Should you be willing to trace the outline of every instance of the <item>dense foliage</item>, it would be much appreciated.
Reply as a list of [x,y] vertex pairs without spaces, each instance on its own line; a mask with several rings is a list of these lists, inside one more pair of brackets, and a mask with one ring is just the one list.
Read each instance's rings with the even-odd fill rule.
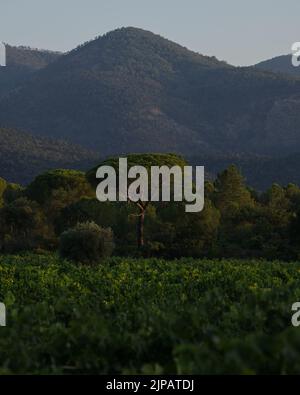
[[99,156],[83,148],[66,142],[61,140],[54,140],[32,136],[26,133],[12,129],[0,128],[0,176],[11,182],[16,182],[23,185],[30,183],[36,176],[49,169],[64,167],[76,168],[85,170],[92,166],[99,160]]
[[[152,183],[151,176],[151,168],[155,167],[171,169],[175,167],[183,169],[187,164],[183,157],[173,154],[163,154],[154,153],[150,154],[131,154],[126,156],[128,170],[136,166],[141,166],[147,170],[149,191]],[[101,180],[97,176],[97,169],[101,166],[110,166],[115,170],[116,176],[116,192],[119,193],[119,157],[114,157],[108,159],[88,172],[87,174],[87,178],[92,186],[96,189],[98,184]],[[149,205],[149,201],[144,201],[141,199],[134,203],[139,211],[137,215],[138,220],[137,233],[137,238],[138,246],[141,247],[145,246],[144,239],[144,228],[145,218]],[[162,185],[161,180],[158,184],[161,190]],[[141,191],[139,191],[139,195],[141,196]],[[128,185],[132,184],[127,181]],[[173,178],[170,182],[173,182]],[[126,200],[129,200],[127,196]]]
[[[130,202],[100,203],[96,198],[96,182],[94,169],[87,173],[71,170],[52,170],[40,175],[25,189],[1,180],[0,207],[0,252],[7,253],[39,249],[57,251],[59,238],[61,234],[79,223],[92,222],[103,228],[111,228],[114,234],[116,246],[115,255],[175,258],[187,256],[197,258],[205,257],[216,258],[220,257],[237,258],[247,257],[272,259],[295,260],[300,257],[300,242],[299,238],[300,220],[300,188],[293,184],[283,187],[275,184],[263,193],[259,193],[247,187],[243,178],[236,167],[231,166],[217,176],[215,182],[205,182],[205,206],[202,212],[191,214],[185,212],[185,202],[156,203],[140,202],[134,204]],[[174,155],[132,155],[129,159],[144,165],[151,163],[167,163],[183,165],[185,160]],[[114,158],[104,163],[114,164]]]
[[258,261],[217,261],[184,259],[179,261],[114,259],[107,260],[94,267],[79,266],[60,260],[54,255],[0,256],[0,299],[6,303],[8,320],[6,328],[0,328],[0,373],[194,373],[198,374],[229,373],[248,374],[299,373],[299,354],[300,334],[299,329],[291,327],[291,305],[300,298],[299,274],[300,264]]
[[[191,214],[185,212],[185,202],[148,204],[144,227],[145,242],[142,248],[135,243],[138,209],[133,203],[100,203],[95,197],[95,186],[91,179],[94,170],[87,173],[71,170],[54,170],[41,174],[25,189],[0,179],[0,301],[7,305],[8,325],[0,330],[0,373],[258,373],[299,373],[299,330],[291,328],[291,305],[300,298],[299,276],[300,264],[290,262],[300,257],[300,187],[291,184],[284,188],[275,184],[261,195],[248,188],[237,167],[231,166],[218,175],[214,183],[206,182],[205,208],[202,212]],[[131,159],[146,166],[152,161],[163,160],[184,164],[184,160],[173,155],[133,155]],[[114,258],[104,258],[112,250],[112,233],[115,241]],[[59,238],[61,255],[69,257],[70,262],[58,257]],[[287,260],[291,263],[269,262],[277,259]]]

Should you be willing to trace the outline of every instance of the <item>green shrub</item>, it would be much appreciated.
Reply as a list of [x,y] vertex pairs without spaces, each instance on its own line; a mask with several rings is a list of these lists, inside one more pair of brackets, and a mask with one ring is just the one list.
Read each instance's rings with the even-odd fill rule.
[[64,258],[79,262],[88,264],[91,263],[96,263],[102,258],[110,256],[112,253],[114,248],[113,233],[110,228],[102,228],[93,222],[78,223],[74,228],[68,230],[63,233],[60,238],[60,255]]

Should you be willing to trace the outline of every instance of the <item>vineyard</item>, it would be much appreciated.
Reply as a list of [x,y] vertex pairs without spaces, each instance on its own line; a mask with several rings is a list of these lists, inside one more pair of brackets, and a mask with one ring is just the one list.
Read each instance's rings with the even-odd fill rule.
[[247,374],[300,373],[300,329],[291,327],[291,305],[300,299],[300,263],[289,263],[248,260],[244,261],[226,260],[215,261],[186,259],[170,261],[151,259],[139,260],[120,258],[110,258],[95,266],[80,266],[60,259],[57,255],[44,254],[26,254],[22,256],[0,256],[0,301],[7,305],[7,327],[0,328],[0,373],[74,374],[79,373],[113,374],[136,373],[151,374],[170,373],[199,374],[228,373]]

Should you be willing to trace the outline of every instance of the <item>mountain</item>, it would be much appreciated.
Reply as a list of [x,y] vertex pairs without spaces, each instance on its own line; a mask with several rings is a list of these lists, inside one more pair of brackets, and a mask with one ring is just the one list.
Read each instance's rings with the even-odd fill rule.
[[3,178],[10,182],[20,183],[24,185],[31,181],[36,176],[42,172],[54,168],[88,169],[99,161],[99,157],[94,153],[80,147],[61,141],[56,141],[48,139],[35,137],[23,132],[11,129],[0,128],[0,178]]
[[21,85],[31,77],[35,71],[39,70],[58,59],[62,54],[58,52],[34,49],[27,47],[17,47],[6,44],[5,46],[6,50],[6,67],[0,67],[0,97],[4,96]]
[[213,58],[209,58],[195,54],[154,34],[137,29],[129,28],[115,31],[86,44],[69,53],[36,74],[35,79],[0,104],[0,124],[16,127],[23,127],[34,133],[54,137],[62,137],[89,147],[95,147],[103,153],[110,153],[146,150],[154,151],[162,149],[178,151],[192,149],[194,142],[199,146],[206,146],[192,126],[184,124],[184,120],[176,119],[167,112],[186,106],[183,115],[195,110],[182,95],[187,95],[185,83],[190,86],[194,82],[183,75],[189,68],[192,75],[197,68],[220,67],[220,63]]
[[268,71],[290,75],[296,77],[300,77],[300,67],[294,67],[292,63],[292,55],[283,55],[258,63],[257,65],[253,66],[258,69]]
[[[262,70],[258,67],[234,67],[211,57],[201,55],[150,32],[135,28],[121,28],[84,44],[65,54],[59,54],[32,61],[29,75],[4,94],[0,83],[0,126],[27,130],[35,136],[65,140],[96,151],[98,156],[135,152],[175,152],[190,157],[206,158],[206,162],[211,164],[212,170],[226,158],[230,160],[242,157],[244,163],[254,163],[276,169],[271,163],[276,160],[294,162],[291,158],[300,152],[300,80],[290,76]],[[19,60],[24,66],[29,62]],[[274,174],[268,180],[276,178]]]
[[34,134],[62,138],[97,150],[102,155],[131,152],[171,151],[185,154],[204,152],[279,154],[300,151],[300,136],[297,129],[300,119],[300,81],[251,68],[236,68],[214,58],[202,56],[152,33],[134,28],[124,28],[109,33],[83,45],[57,59],[46,67],[35,73],[34,78],[0,102],[0,125],[27,129]]

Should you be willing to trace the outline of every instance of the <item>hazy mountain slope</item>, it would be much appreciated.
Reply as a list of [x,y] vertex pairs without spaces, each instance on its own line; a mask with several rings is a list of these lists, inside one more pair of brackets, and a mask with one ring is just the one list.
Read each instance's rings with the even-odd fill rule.
[[187,158],[190,163],[195,166],[205,164],[207,178],[214,179],[216,175],[232,164],[236,165],[240,170],[245,178],[246,178],[247,184],[259,191],[264,191],[274,183],[277,183],[284,186],[293,183],[300,185],[300,153],[294,154],[282,157],[274,157],[255,155],[241,155],[237,154],[233,155],[203,155]]
[[79,168],[86,169],[93,165],[99,160],[99,156],[83,148],[61,141],[56,141],[43,138],[38,138],[16,130],[0,128],[0,176],[8,181],[25,184],[31,181],[35,176],[48,169],[53,168]]
[[235,68],[217,60],[197,54],[152,33],[133,28],[126,28],[117,30],[86,44],[63,56],[36,73],[32,80],[0,102],[0,125],[23,128],[37,134],[65,139],[96,149],[104,155],[112,153],[170,151],[191,155],[201,152],[210,153],[252,153],[281,155],[300,151],[300,82],[295,79],[250,68]]
[[277,73],[281,73],[290,75],[296,77],[300,77],[300,67],[294,67],[292,63],[292,56],[290,55],[283,55],[259,63],[254,67],[256,68]]
[[6,59],[8,67],[23,67],[32,70],[37,70],[41,69],[45,67],[59,58],[63,53],[53,51],[34,49],[29,47],[19,46],[20,47],[11,46],[7,44],[6,47]]
[[29,79],[35,71],[42,69],[52,62],[58,59],[61,54],[62,53],[43,50],[32,49],[25,47],[15,47],[7,44],[6,47],[6,67],[0,67],[0,97],[5,95],[12,90],[15,89]]
[[[195,141],[199,147],[206,146],[197,132],[180,117],[180,109],[186,108],[184,116],[195,112],[194,106],[187,103],[184,84],[193,84],[192,80],[184,77],[185,72],[193,74],[195,68],[219,67],[219,62],[212,58],[207,58],[193,53],[177,45],[152,34],[138,29],[121,29],[80,47],[40,72],[33,82],[0,106],[0,123],[26,128],[36,133],[41,133],[55,137],[63,137],[90,147],[96,147],[107,153],[141,150],[163,150],[186,151],[193,148]],[[176,108],[177,118],[168,113]]]

